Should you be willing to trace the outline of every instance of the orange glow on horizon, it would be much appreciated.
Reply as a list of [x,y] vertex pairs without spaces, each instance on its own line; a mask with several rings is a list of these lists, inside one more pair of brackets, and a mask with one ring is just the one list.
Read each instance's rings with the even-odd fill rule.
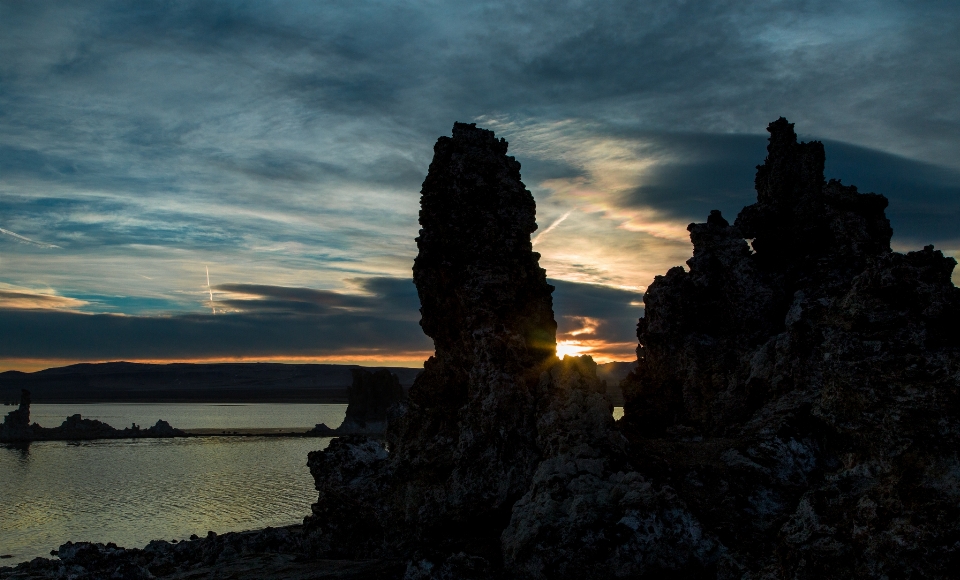
[[612,362],[628,362],[636,360],[636,343],[610,343],[599,340],[558,340],[557,345],[557,357],[589,355],[596,363],[601,364]]
[[226,357],[151,359],[132,358],[91,360],[71,359],[0,359],[0,372],[14,370],[24,372],[34,372],[46,369],[84,363],[93,364],[112,362],[125,362],[145,364],[174,364],[179,363],[202,364],[233,363],[259,363],[314,364],[336,364],[370,366],[386,366],[420,368],[425,360],[434,354],[431,350],[396,353],[349,353],[332,355],[304,356],[277,355],[271,356],[248,356]]

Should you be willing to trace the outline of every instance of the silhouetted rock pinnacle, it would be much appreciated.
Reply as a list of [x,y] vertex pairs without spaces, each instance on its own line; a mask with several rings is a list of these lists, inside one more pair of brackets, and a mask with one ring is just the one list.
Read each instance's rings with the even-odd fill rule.
[[705,531],[724,544],[715,562],[720,577],[778,578],[861,577],[948,577],[957,560],[960,524],[957,450],[960,436],[960,292],[950,281],[956,262],[930,247],[904,255],[890,251],[891,228],[884,214],[887,198],[823,179],[824,151],[821,143],[798,143],[792,125],[782,118],[771,124],[767,159],[756,171],[757,203],[744,208],[732,226],[715,210],[705,223],[688,226],[695,249],[686,272],[679,266],[656,278],[645,295],[645,315],[638,324],[638,368],[625,382],[625,432],[630,435],[634,458],[643,473],[671,485]]
[[[541,372],[555,359],[555,330],[550,286],[529,238],[536,229],[534,199],[520,180],[520,164],[507,153],[507,142],[474,125],[456,123],[451,137],[440,137],[422,189],[418,254],[413,269],[422,307],[421,325],[437,348],[410,390],[408,410],[388,427],[389,455],[367,440],[341,440],[324,452],[311,454],[310,463],[321,496],[309,521],[321,550],[334,554],[357,554],[385,545],[395,550],[402,546],[431,547],[443,554],[445,547],[474,542],[494,560],[499,559],[498,537],[510,517],[511,505],[525,493],[540,458],[536,422],[536,398]],[[343,496],[367,495],[352,517],[363,525],[349,525],[350,516],[340,511]]]

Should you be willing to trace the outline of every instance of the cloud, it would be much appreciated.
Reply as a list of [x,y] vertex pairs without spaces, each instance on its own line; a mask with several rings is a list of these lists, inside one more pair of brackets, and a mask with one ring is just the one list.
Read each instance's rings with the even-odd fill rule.
[[60,248],[60,246],[34,240],[10,231],[2,228],[0,228],[0,233],[4,234],[13,238],[20,242],[34,245],[43,248]]
[[86,305],[86,301],[54,294],[34,291],[26,289],[20,289],[0,288],[0,309],[14,309],[43,310],[54,309],[75,310]]
[[[221,357],[267,357],[394,356],[398,353],[422,353],[432,351],[432,344],[419,327],[419,302],[413,280],[378,277],[352,280],[356,292],[351,294],[304,288],[246,284],[222,284],[215,287],[215,303],[220,313],[125,316],[54,311],[50,309],[83,304],[63,297],[8,291],[0,293],[0,323],[6,331],[0,339],[0,359],[114,360],[123,359],[207,359]],[[550,279],[555,286],[554,301],[561,339],[568,337],[590,342],[600,356],[612,353],[628,357],[635,345],[635,324],[642,310],[638,305],[643,295],[615,288]],[[26,311],[13,308],[8,297],[25,300],[29,298],[45,310]],[[591,321],[590,331],[577,333],[585,319]]]
[[[60,248],[55,252],[2,235],[0,282],[17,287],[49,287],[87,302],[85,312],[123,312],[132,318],[192,316],[208,306],[202,265],[209,264],[215,279],[238,285],[217,297],[240,318],[358,316],[387,309],[386,289],[363,288],[351,279],[407,279],[416,249],[418,194],[437,136],[448,134],[453,121],[478,121],[508,139],[538,206],[541,231],[536,247],[552,279],[642,291],[655,277],[690,257],[685,225],[719,208],[731,219],[752,197],[753,166],[762,161],[765,124],[783,114],[805,135],[827,140],[828,175],[888,196],[898,248],[933,243],[958,253],[960,146],[960,7],[954,2],[903,3],[896,0],[785,3],[747,1],[475,2],[239,2],[186,0],[146,5],[132,0],[94,0],[82,3],[0,3],[0,209],[4,229]],[[268,287],[314,289],[322,294],[286,294]],[[394,297],[411,311],[409,287]]]

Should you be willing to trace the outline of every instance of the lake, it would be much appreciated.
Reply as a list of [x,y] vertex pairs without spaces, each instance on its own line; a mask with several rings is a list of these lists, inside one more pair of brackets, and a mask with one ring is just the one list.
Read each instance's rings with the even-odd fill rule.
[[[327,438],[210,437],[177,439],[106,440],[87,442],[37,442],[25,447],[0,446],[0,555],[12,554],[14,558],[0,560],[1,567],[48,554],[66,541],[114,542],[123,547],[141,547],[154,539],[183,539],[212,530],[219,533],[300,523],[317,497],[306,463],[307,453],[327,446]],[[31,405],[31,420],[49,428],[60,424],[65,416],[77,413],[121,428],[134,423],[148,427],[161,418],[180,428],[284,428],[305,430],[322,421],[335,428],[344,418],[346,405],[276,404],[229,405],[203,404],[117,404],[49,405]],[[0,407],[0,412],[7,413],[13,407]]]
[[[187,539],[192,533],[203,537],[210,529],[218,533],[300,523],[317,497],[306,463],[307,453],[328,446],[328,438],[204,437],[177,439],[106,440],[87,442],[37,442],[25,447],[0,446],[0,555],[12,554],[13,558],[0,560],[3,567],[48,554],[67,541],[113,542],[124,547],[143,547],[153,539]],[[182,429],[222,429],[259,428],[308,429],[321,422],[336,428],[345,416],[346,405],[298,404],[60,404],[56,405],[32,404],[31,420],[49,428],[59,425],[65,417],[76,413],[121,428],[136,423],[146,428],[161,418]],[[622,416],[622,407],[614,409],[614,417]],[[2,414],[14,407],[0,407]]]

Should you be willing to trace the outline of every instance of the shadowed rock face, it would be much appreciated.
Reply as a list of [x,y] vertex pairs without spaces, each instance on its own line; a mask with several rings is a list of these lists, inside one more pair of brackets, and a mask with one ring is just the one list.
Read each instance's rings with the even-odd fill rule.
[[355,435],[382,435],[385,431],[387,421],[391,414],[402,412],[402,404],[405,394],[398,377],[390,371],[383,369],[372,372],[361,368],[351,370],[353,381],[348,391],[349,401],[344,420],[335,430],[322,423],[315,426],[311,433],[322,436]]
[[781,119],[771,124],[767,160],[757,169],[757,203],[745,208],[732,226],[715,210],[705,223],[688,226],[695,249],[687,272],[678,267],[655,279],[645,297],[645,316],[638,325],[638,368],[623,384],[626,399],[624,430],[631,440],[633,459],[644,475],[672,486],[703,527],[724,543],[716,569],[732,576],[793,578],[947,576],[960,557],[956,543],[960,533],[960,462],[957,451],[960,440],[960,294],[950,277],[956,262],[930,247],[903,255],[889,250],[890,226],[883,213],[887,199],[823,179],[823,145],[797,142],[792,125]]
[[[520,164],[506,154],[507,142],[476,126],[456,123],[451,137],[440,138],[422,191],[418,253],[413,270],[422,306],[421,327],[434,340],[436,352],[410,390],[407,412],[387,429],[390,454],[374,452],[369,443],[347,440],[309,458],[321,496],[307,525],[317,529],[318,549],[327,553],[362,554],[381,547],[430,546],[442,551],[444,546],[469,544],[494,560],[499,560],[498,536],[509,520],[512,505],[526,490],[540,457],[536,425],[536,397],[541,373],[554,359],[556,324],[553,317],[551,291],[529,238],[536,228],[534,199],[520,180]],[[340,525],[342,497],[379,490],[358,503],[365,530],[353,534]],[[361,545],[341,541],[346,537],[357,538]],[[345,480],[341,464],[354,475]]]
[[372,372],[362,369],[351,369],[353,382],[348,392],[349,402],[346,412],[345,420],[362,426],[372,422],[385,422],[387,418],[390,407],[399,403],[404,399],[405,394],[397,376],[386,370],[379,370]]

